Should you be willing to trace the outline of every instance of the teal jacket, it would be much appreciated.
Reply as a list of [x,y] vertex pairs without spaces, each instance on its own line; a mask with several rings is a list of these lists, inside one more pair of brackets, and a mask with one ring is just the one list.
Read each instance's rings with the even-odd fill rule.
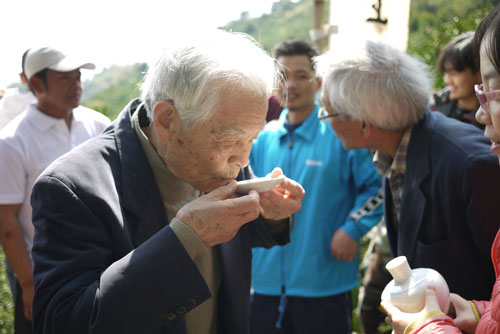
[[286,176],[299,182],[306,191],[301,210],[296,213],[294,224],[291,234],[291,243],[285,246],[268,249],[253,248],[252,273],[252,284],[255,292],[267,295],[280,295],[282,283],[286,284],[286,295],[305,297],[324,297],[348,291],[357,286],[358,257],[353,262],[339,261],[330,254],[330,241],[335,231],[340,228],[357,241],[375,225],[382,217],[381,198],[376,196],[381,186],[381,181],[367,149],[345,150],[328,123],[323,123],[317,119],[318,105],[310,116],[290,135],[284,125],[288,112],[286,108],[278,120],[268,123],[255,141],[250,154],[250,164],[256,176],[264,176],[275,167],[281,167]]

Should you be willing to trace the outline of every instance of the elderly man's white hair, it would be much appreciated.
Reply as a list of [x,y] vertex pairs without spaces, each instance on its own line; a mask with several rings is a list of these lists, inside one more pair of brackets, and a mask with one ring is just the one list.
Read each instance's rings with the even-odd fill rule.
[[322,94],[327,97],[333,109],[339,114],[353,119],[366,121],[373,124],[377,128],[390,131],[402,131],[408,129],[423,118],[428,105],[432,87],[432,78],[427,66],[419,60],[383,43],[373,42],[367,42],[359,53],[352,58],[336,61],[334,55],[328,54],[316,58],[319,70],[324,72]]
[[142,87],[141,98],[148,110],[148,117],[152,120],[152,113],[157,103],[161,101],[172,101],[184,123],[185,128],[189,128],[210,118],[216,110],[217,103],[235,88],[243,88],[261,97],[269,97],[277,84],[279,75],[273,59],[248,35],[217,30],[177,44],[164,52],[154,66],[149,69]]

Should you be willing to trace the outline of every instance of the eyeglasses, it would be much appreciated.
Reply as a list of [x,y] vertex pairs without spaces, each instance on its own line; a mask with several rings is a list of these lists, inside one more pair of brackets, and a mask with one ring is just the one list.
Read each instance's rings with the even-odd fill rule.
[[475,88],[475,92],[479,102],[482,109],[486,114],[490,114],[489,108],[488,105],[488,101],[500,96],[500,90],[496,90],[485,92],[484,91],[483,84],[477,84],[473,87]]
[[326,122],[330,117],[335,117],[339,116],[339,113],[333,113],[329,114],[325,108],[320,108],[318,114],[318,119],[322,121],[322,122]]

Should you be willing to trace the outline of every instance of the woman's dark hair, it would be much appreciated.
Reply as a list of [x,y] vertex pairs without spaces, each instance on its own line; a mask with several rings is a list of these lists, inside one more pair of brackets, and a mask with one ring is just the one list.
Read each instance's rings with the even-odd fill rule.
[[500,3],[485,17],[479,25],[476,31],[473,42],[473,51],[476,64],[480,64],[479,59],[480,47],[483,39],[486,44],[486,52],[496,71],[500,73]]

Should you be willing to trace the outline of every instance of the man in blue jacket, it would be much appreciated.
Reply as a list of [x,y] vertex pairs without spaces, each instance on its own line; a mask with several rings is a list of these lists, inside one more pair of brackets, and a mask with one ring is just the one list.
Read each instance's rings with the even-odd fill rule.
[[279,90],[278,95],[285,108],[278,120],[268,123],[253,145],[250,156],[250,163],[256,175],[261,176],[271,172],[275,166],[281,167],[285,173],[302,184],[306,191],[301,210],[296,213],[289,246],[253,249],[252,278],[254,292],[251,309],[251,333],[277,333],[281,329],[280,333],[351,333],[351,308],[350,291],[357,286],[357,258],[358,240],[380,220],[382,213],[381,200],[376,196],[380,186],[380,178],[377,174],[368,150],[347,151],[329,126],[318,119],[319,106],[314,101],[322,81],[316,76],[312,58],[318,54],[310,43],[302,41],[286,41],[274,48],[274,56],[282,67],[287,83]]

